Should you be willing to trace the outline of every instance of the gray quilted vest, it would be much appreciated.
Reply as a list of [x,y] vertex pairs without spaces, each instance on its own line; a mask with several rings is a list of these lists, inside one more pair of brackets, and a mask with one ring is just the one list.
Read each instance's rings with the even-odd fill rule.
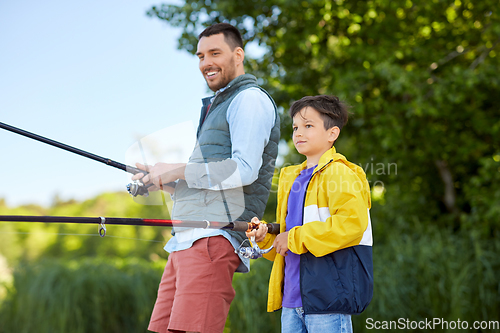
[[[211,97],[203,99],[203,105],[197,135],[198,142],[190,158],[189,163],[205,163],[214,162],[209,172],[212,185],[219,183],[234,173],[237,164],[231,160],[232,147],[226,115],[229,106],[238,93],[252,87],[258,88],[268,95],[274,106],[275,116],[275,124],[271,132],[269,141],[263,152],[263,162],[258,174],[258,179],[250,185],[233,189],[219,190],[209,190],[189,188],[184,180],[180,180],[176,188],[174,196],[174,207],[172,213],[172,218],[182,220],[235,221],[249,221],[254,217],[262,218],[270,192],[277,154],[280,135],[280,123],[276,105],[268,93],[257,85],[257,79],[252,75],[246,74],[237,77],[229,83],[225,90],[217,94],[207,115],[207,111]],[[244,232],[228,232],[241,243],[246,237]]]

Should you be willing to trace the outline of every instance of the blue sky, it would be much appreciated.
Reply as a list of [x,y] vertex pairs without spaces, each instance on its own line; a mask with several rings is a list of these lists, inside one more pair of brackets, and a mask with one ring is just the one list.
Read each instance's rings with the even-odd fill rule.
[[[191,121],[194,127],[199,119],[200,99],[210,94],[199,71],[197,58],[177,49],[176,39],[181,32],[156,19],[146,16],[147,9],[160,2],[141,0],[72,2],[59,0],[37,1],[1,1],[0,11],[0,121],[120,162],[125,162],[127,150],[140,138],[176,125]],[[122,191],[130,180],[129,174],[105,165],[0,129],[0,169],[3,175],[0,187],[0,198],[4,198],[10,207],[31,202],[49,206],[56,194],[65,199],[85,199],[104,191]]]

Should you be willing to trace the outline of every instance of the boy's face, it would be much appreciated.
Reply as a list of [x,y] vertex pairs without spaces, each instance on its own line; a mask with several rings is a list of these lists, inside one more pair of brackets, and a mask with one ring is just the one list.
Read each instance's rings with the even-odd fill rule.
[[313,159],[317,163],[319,159],[326,151],[330,149],[340,133],[339,127],[335,126],[329,129],[325,130],[323,120],[320,115],[320,113],[313,108],[309,107],[305,107],[293,117],[293,141],[296,148],[299,153],[305,155],[308,159]]

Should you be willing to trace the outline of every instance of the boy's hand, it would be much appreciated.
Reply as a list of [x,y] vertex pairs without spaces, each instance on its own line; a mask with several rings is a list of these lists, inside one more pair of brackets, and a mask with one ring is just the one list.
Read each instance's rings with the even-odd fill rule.
[[284,232],[277,235],[277,236],[273,244],[274,247],[277,253],[283,256],[287,256],[288,246],[288,232]]
[[259,242],[263,241],[268,231],[267,226],[265,223],[261,223],[257,217],[253,217],[255,218],[252,218],[251,223],[257,224],[260,228],[250,231],[252,232],[246,232],[246,236],[250,239],[253,235],[255,238],[255,242]]

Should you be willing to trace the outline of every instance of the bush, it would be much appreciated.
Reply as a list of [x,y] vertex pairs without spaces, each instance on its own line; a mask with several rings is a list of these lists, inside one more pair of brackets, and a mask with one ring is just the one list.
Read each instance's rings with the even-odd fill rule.
[[144,261],[136,260],[107,261],[100,259],[79,261],[45,261],[34,264],[22,264],[15,269],[13,285],[8,289],[8,294],[0,308],[0,332],[37,332],[41,333],[68,332],[76,333],[93,332],[145,332],[156,297],[156,293],[161,275],[162,268],[152,266]]
[[256,332],[254,333],[280,332],[280,322],[281,310],[271,314],[266,312],[267,305],[268,285],[272,264],[273,263],[263,258],[256,260],[251,260],[251,271],[247,274],[235,274],[233,281],[233,286],[236,292],[236,296],[231,305],[227,325],[231,333],[236,332],[247,333]]
[[[457,233],[433,226],[424,226],[416,222],[412,226],[413,234],[406,234],[397,229],[388,233],[385,243],[377,243],[376,237],[373,251],[374,255],[374,296],[372,302],[362,315],[353,317],[354,328],[356,332],[371,332],[366,326],[367,317],[375,321],[396,321],[400,318],[416,321],[432,320],[437,318],[449,321],[467,321],[470,329],[474,321],[500,321],[500,283],[498,277],[500,273],[500,239],[479,239],[474,232],[468,233],[463,230]],[[435,331],[442,331],[440,325]]]
[[[397,321],[401,318],[413,321],[430,320],[438,318],[448,321],[467,321],[471,327],[474,321],[498,321],[500,310],[499,283],[500,267],[500,239],[481,239],[478,233],[456,232],[415,222],[411,228],[411,233],[397,227],[377,237],[379,231],[375,227],[374,262],[374,275],[375,285],[373,301],[361,316],[353,316],[354,332],[371,332],[366,322],[367,318],[380,322]],[[122,260],[87,259],[79,261],[57,260],[19,265],[14,271],[13,283],[8,288],[6,297],[0,306],[0,333],[47,332],[53,333],[64,332],[80,333],[93,332],[146,332],[165,261],[154,263],[139,259]],[[236,293],[226,325],[225,333],[263,333],[280,331],[280,312],[266,313],[268,282],[272,263],[263,258],[252,262],[252,271],[247,274],[236,274],[233,283]]]

